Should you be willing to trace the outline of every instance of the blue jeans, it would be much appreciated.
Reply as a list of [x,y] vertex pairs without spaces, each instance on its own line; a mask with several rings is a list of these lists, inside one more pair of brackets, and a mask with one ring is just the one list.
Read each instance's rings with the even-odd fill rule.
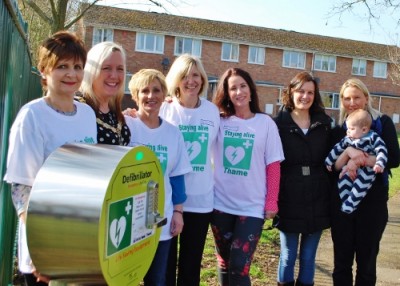
[[166,273],[168,257],[171,243],[171,239],[164,241],[159,241],[159,243],[154,257],[150,267],[143,280],[145,286],[166,286]]
[[277,280],[281,283],[290,282],[294,281],[294,270],[297,257],[297,252],[300,238],[299,265],[299,272],[297,278],[298,281],[304,284],[311,284],[314,282],[315,264],[315,260],[317,249],[322,232],[322,231],[315,232],[311,234],[289,233],[280,231],[280,246],[281,246]]

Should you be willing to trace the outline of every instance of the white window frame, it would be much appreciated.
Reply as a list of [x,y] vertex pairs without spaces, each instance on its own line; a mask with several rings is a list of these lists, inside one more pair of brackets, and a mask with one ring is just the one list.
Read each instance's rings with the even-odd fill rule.
[[[93,33],[92,42],[92,46],[105,41],[113,41],[113,29],[94,27],[93,28]],[[97,41],[96,33],[97,33],[100,32],[101,34],[100,38],[102,39],[99,41]],[[110,34],[106,33],[109,32],[110,32]]]
[[248,55],[248,63],[253,64],[265,65],[265,48],[263,47],[249,46]]
[[320,54],[316,54],[314,58],[314,70],[320,71],[331,72],[336,72],[336,56],[326,55]]
[[[193,56],[201,57],[202,41],[199,39],[183,37],[175,37],[175,45],[174,54],[177,56],[184,54],[189,54]],[[180,45],[180,41],[182,44],[181,43],[182,46],[181,51],[179,51]]]
[[[236,44],[224,42],[221,47],[221,60],[224,61],[235,62],[239,62],[239,44]],[[224,51],[225,49],[229,49],[229,54],[228,58],[224,58]]]
[[306,53],[297,51],[285,50],[284,49],[282,61],[282,66],[288,68],[305,69],[306,59]]
[[373,73],[373,77],[378,78],[387,78],[387,63],[385,62],[376,61],[374,62]]
[[352,73],[353,75],[366,76],[366,73],[367,61],[363,59],[359,59],[353,58],[352,67]]
[[[338,110],[340,108],[340,104],[339,93],[331,92],[326,92],[320,91],[321,98],[323,103],[324,103],[324,107],[327,109],[334,109]],[[329,106],[325,106],[325,101],[324,99],[325,97],[329,97],[331,102],[331,105]]]
[[[164,50],[164,41],[165,43],[164,35],[157,34],[153,33],[146,33],[138,32],[136,35],[136,41],[135,50],[139,52],[152,53],[159,54],[163,54]],[[147,41],[151,41],[150,37],[155,37],[152,39],[153,43]],[[147,47],[147,46],[152,44],[152,47]]]

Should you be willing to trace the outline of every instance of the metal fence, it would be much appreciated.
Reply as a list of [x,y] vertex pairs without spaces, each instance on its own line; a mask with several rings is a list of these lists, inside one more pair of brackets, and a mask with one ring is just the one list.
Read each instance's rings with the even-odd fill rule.
[[13,264],[13,260],[15,249],[14,245],[16,229],[16,214],[11,201],[10,190],[9,185],[4,182],[3,179],[5,173],[8,143],[8,138],[10,127],[18,111],[22,105],[34,98],[41,96],[41,89],[39,77],[31,73],[32,64],[29,50],[27,42],[27,25],[23,20],[17,5],[17,0],[3,0],[0,4],[0,30],[2,34],[0,38],[0,160],[0,257],[0,285],[12,285]]

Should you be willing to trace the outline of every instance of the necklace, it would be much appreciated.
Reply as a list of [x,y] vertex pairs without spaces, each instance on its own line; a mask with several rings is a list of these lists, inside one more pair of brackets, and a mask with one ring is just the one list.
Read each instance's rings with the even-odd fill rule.
[[97,116],[96,121],[97,123],[102,126],[110,130],[115,133],[118,138],[119,142],[119,145],[122,145],[122,137],[121,133],[122,127],[122,123],[120,122],[118,122],[117,127],[114,127],[107,123],[103,121],[99,118]]
[[74,104],[73,103],[74,109],[73,111],[67,111],[69,112],[62,111],[58,109],[53,106],[48,102],[45,99],[45,101],[47,105],[48,106],[55,111],[60,114],[67,116],[74,116],[77,112],[77,106]]

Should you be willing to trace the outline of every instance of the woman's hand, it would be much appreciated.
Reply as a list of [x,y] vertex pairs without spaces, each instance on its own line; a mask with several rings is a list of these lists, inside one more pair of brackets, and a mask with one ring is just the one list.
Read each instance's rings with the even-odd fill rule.
[[180,210],[180,212],[174,212],[172,217],[170,229],[170,232],[172,236],[176,236],[180,234],[182,231],[184,223],[183,220],[183,214]]
[[277,212],[273,211],[269,211],[267,210],[264,215],[264,219],[272,219],[276,216]]
[[[367,154],[362,151],[352,147],[347,147],[337,159],[334,165],[335,170],[342,170],[340,176],[341,176],[346,172],[343,172],[343,168],[347,165],[350,160],[354,160],[353,161],[352,163],[356,163],[357,167],[366,165],[368,158],[368,154]],[[351,165],[350,171],[352,172],[353,170],[353,166]]]
[[122,112],[124,116],[125,115],[128,116],[135,118],[137,117],[137,110],[133,108],[128,108]]
[[36,277],[36,282],[44,282],[48,284],[50,281],[50,277],[45,275],[40,274],[40,273],[35,270],[32,274]]
[[166,96],[164,100],[166,103],[172,103],[173,100],[171,96]]
[[359,167],[361,166],[365,166],[368,158],[368,154],[358,149],[352,147],[348,147],[345,152],[346,152],[349,158]]
[[354,181],[356,179],[357,175],[357,171],[359,167],[355,162],[353,159],[350,159],[347,164],[342,169],[339,175],[339,178],[341,178],[347,173],[350,178]]

